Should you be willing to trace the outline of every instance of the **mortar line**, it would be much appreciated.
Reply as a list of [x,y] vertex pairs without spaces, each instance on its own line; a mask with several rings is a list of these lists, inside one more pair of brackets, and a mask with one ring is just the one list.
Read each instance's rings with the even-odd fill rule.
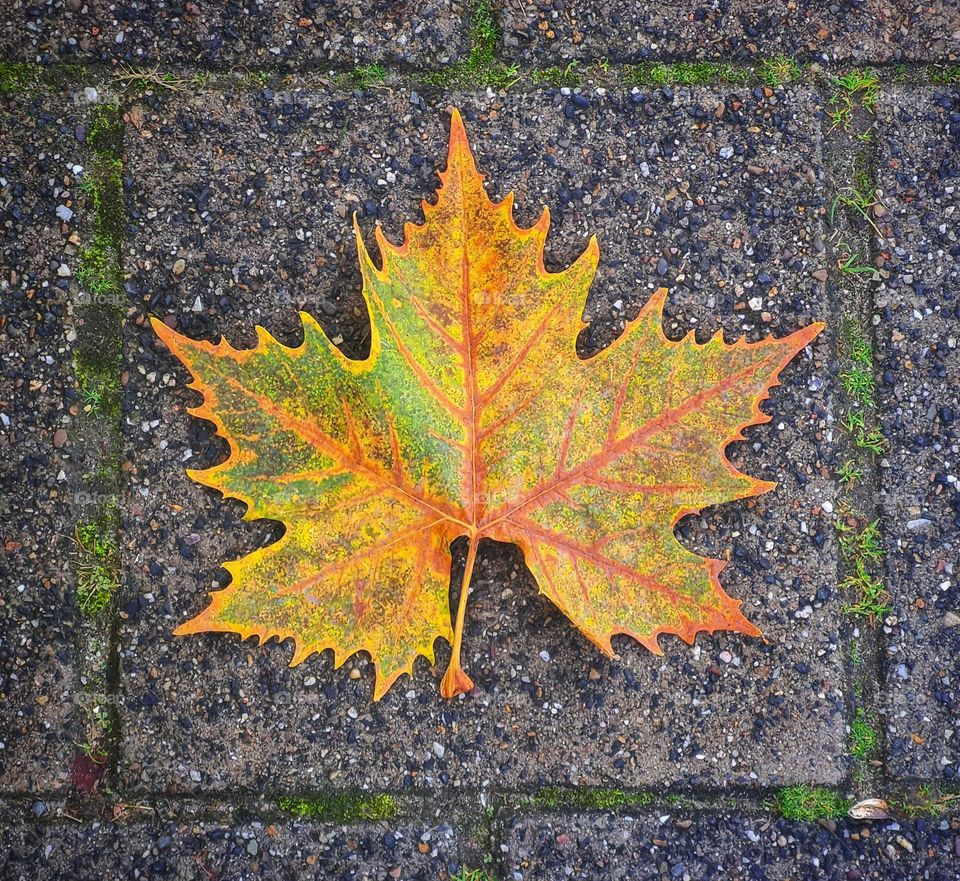
[[[619,61],[610,63],[601,58],[576,60],[576,68],[570,75],[570,88],[590,86],[658,88],[665,85],[676,87],[748,87],[772,85],[760,76],[764,63],[782,60],[782,56],[764,55],[747,62],[734,58],[709,60],[657,57],[636,62]],[[344,91],[365,90],[359,83],[349,81],[359,66],[334,60],[323,64],[312,61],[290,66],[277,64],[229,65],[208,65],[179,61],[172,63],[123,68],[123,72],[175,77],[186,80],[173,91],[221,91],[224,85],[237,84],[242,90],[245,78],[283,89],[317,84]],[[960,64],[946,60],[939,62],[831,62],[794,58],[802,70],[800,78],[776,84],[813,87],[839,73],[858,69],[875,71],[881,84],[920,88],[931,84],[960,83]],[[464,91],[483,91],[488,85],[481,72],[473,82],[437,82],[437,78],[456,75],[457,61],[434,69],[410,63],[372,62],[385,72],[387,81],[366,90],[405,88],[446,95],[452,86]],[[78,61],[43,64],[13,61],[50,83],[77,85],[93,77],[116,86],[118,91],[132,91],[116,81],[117,66],[96,60],[82,59]],[[504,90],[518,92],[555,87],[548,81],[534,82],[535,75],[567,68],[570,59],[547,58],[542,65],[523,62],[516,56],[501,52],[502,36],[494,46],[494,60],[504,67],[516,65],[518,81]],[[669,72],[695,65],[707,65],[715,71],[689,83],[672,76],[663,81],[636,81],[636,72],[661,68]],[[738,74],[732,78],[716,73],[725,69]],[[163,85],[154,85],[153,92],[165,92]],[[461,61],[470,55],[468,47]]]
[[[883,682],[883,621],[853,618],[843,629],[847,633],[845,665],[848,669],[845,701],[848,711],[851,750],[856,747],[855,733],[857,723],[865,724],[878,738],[874,754],[859,758],[852,754],[850,785],[858,797],[875,796],[892,788],[885,772],[886,744],[882,710]],[[854,412],[854,398],[845,388],[840,376],[857,365],[842,341],[845,320],[850,319],[869,341],[873,355],[869,369],[876,395],[876,338],[872,327],[874,277],[864,281],[861,275],[841,272],[842,246],[851,249],[848,256],[862,253],[866,264],[875,268],[879,249],[874,231],[863,217],[854,218],[847,207],[840,204],[834,218],[824,242],[829,261],[828,281],[835,295],[850,294],[835,303],[834,314],[843,315],[834,340],[839,367],[835,412]],[[857,186],[858,157],[864,157],[865,171],[873,177],[878,170],[876,141],[862,142],[852,132],[856,129],[875,132],[875,118],[854,95],[854,104],[846,124],[825,132],[823,143],[828,204],[832,204],[834,186],[838,195],[844,186]],[[840,525],[847,499],[858,521],[863,513],[864,527],[877,519],[878,455],[857,447],[851,434],[836,423],[834,441],[841,457],[861,468],[864,474],[846,489],[836,473],[834,477],[838,502],[836,526]],[[854,570],[855,555],[843,551],[838,528],[838,584]],[[871,406],[861,403],[869,425],[876,421],[876,400]],[[866,649],[861,664],[854,663],[853,652],[855,644]],[[866,722],[857,713],[862,710],[866,715]],[[879,769],[870,762],[881,761]]]

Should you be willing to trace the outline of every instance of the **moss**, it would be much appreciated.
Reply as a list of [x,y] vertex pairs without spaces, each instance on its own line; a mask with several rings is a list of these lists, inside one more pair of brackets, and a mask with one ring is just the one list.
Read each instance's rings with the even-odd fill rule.
[[850,806],[850,802],[841,795],[826,788],[798,785],[781,789],[776,795],[775,806],[779,813],[786,819],[807,821],[830,818],[844,817]]
[[8,95],[29,92],[36,83],[37,77],[35,69],[29,64],[7,61],[0,61],[0,94]]
[[119,108],[111,104],[101,104],[94,108],[88,137],[93,153],[89,166],[78,188],[88,196],[94,213],[94,230],[91,240],[82,247],[78,256],[77,278],[88,304],[103,307],[115,307],[119,316],[125,301],[122,289],[122,271],[120,261],[120,252],[125,232],[126,217],[122,181],[123,165],[121,155],[123,129]]
[[75,567],[77,576],[75,593],[78,607],[83,614],[93,617],[99,614],[109,606],[119,586],[120,559],[116,536],[119,522],[119,514],[115,505],[106,505],[96,519],[77,525],[75,539],[77,550]]
[[117,151],[122,143],[123,131],[123,126],[118,105],[110,103],[102,103],[94,106],[91,125],[88,136],[91,145],[95,151],[113,153]]
[[654,799],[653,794],[646,792],[633,792],[617,789],[594,788],[588,789],[569,789],[557,787],[547,787],[539,790],[529,799],[528,804],[540,807],[581,809],[585,810],[598,809],[607,810],[630,806],[642,806],[652,803]]
[[879,743],[879,736],[866,712],[861,708],[857,708],[854,719],[851,725],[850,754],[858,759],[865,760],[876,754]]
[[344,823],[355,821],[389,819],[395,817],[398,811],[394,798],[385,794],[372,795],[363,793],[336,793],[305,796],[282,796],[278,801],[279,808],[297,817]]

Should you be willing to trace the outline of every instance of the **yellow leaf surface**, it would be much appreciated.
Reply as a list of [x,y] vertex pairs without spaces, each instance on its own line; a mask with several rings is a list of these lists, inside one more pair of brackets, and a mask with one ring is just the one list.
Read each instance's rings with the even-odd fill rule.
[[[301,313],[304,340],[296,349],[283,346],[258,326],[258,346],[246,351],[186,338],[154,319],[155,331],[191,373],[204,402],[192,413],[213,422],[230,447],[227,460],[190,477],[248,505],[247,517],[280,520],[287,528],[280,541],[226,565],[232,580],[200,615],[176,629],[178,634],[218,631],[295,641],[293,664],[331,648],[337,665],[359,650],[369,652],[376,671],[375,700],[421,655],[432,661],[437,637],[451,641],[454,651],[440,690],[447,697],[473,687],[459,662],[470,580],[481,538],[519,544],[541,591],[603,652],[613,655],[612,636],[626,633],[656,653],[660,634],[674,634],[691,643],[699,631],[729,630],[759,635],[718,581],[723,561],[701,558],[680,545],[672,532],[679,519],[710,505],[757,495],[774,486],[738,472],[723,452],[745,427],[769,420],[759,408],[784,366],[822,330],[816,323],[785,338],[727,345],[719,334],[701,346],[690,335],[674,343],[661,330],[665,289],[657,291],[615,344],[582,361],[574,351],[585,300],[600,257],[595,237],[569,269],[548,273],[542,261],[550,214],[523,230],[512,219],[512,194],[495,204],[486,195],[458,112],[453,113],[447,165],[435,204],[423,203],[424,224],[406,224],[403,244],[391,244],[377,226],[378,266],[354,226],[372,337],[370,353],[363,361],[345,358],[308,313]],[[449,607],[450,542],[462,534],[470,538],[465,576],[455,616]]]

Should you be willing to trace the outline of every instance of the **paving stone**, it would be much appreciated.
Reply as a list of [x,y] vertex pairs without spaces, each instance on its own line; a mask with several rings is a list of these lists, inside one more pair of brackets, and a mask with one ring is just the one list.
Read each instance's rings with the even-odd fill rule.
[[[751,785],[807,780],[837,782],[845,772],[840,598],[836,593],[834,529],[821,504],[833,498],[826,419],[833,379],[820,342],[786,371],[771,404],[777,416],[734,448],[735,459],[751,474],[781,482],[777,492],[684,521],[680,535],[695,552],[730,557],[722,580],[767,638],[702,637],[692,650],[667,637],[662,659],[619,637],[617,661],[608,662],[538,595],[515,550],[494,544],[481,550],[465,635],[464,662],[478,688],[449,703],[436,694],[448,649],[440,646],[435,671],[422,662],[381,703],[371,704],[371,671],[361,656],[334,673],[328,654],[288,670],[291,647],[242,645],[230,634],[173,638],[172,629],[207,605],[206,592],[224,586],[221,565],[277,538],[276,526],[241,522],[242,507],[188,481],[183,468],[210,466],[226,454],[208,424],[186,416],[194,400],[181,370],[144,325],[127,325],[126,456],[132,466],[121,631],[123,780],[136,789],[187,791],[325,785],[389,788],[577,783]],[[308,308],[350,354],[362,354],[367,332],[360,310],[350,212],[357,210],[366,236],[378,219],[395,242],[436,186],[435,170],[445,164],[448,100],[460,105],[491,191],[517,190],[518,221],[531,225],[547,201],[554,217],[546,258],[549,268],[567,265],[597,231],[603,256],[587,311],[593,322],[582,352],[612,339],[658,285],[670,286],[667,333],[726,331],[729,338],[791,331],[829,312],[823,287],[812,275],[822,267],[819,106],[811,91],[610,92],[573,97],[552,90],[494,98],[462,94],[429,100],[398,90],[357,112],[361,97],[322,92],[167,95],[132,108],[126,147],[133,235],[125,259],[130,297],[192,336],[255,345],[255,322],[292,344],[297,338],[297,308]]]
[[502,4],[504,53],[508,57],[520,57],[527,63],[544,66],[605,58],[614,61],[705,59],[743,60],[785,54],[808,60],[885,62],[897,60],[928,62],[953,60],[960,56],[960,7],[953,3],[917,3],[912,0],[868,0],[833,4],[780,0],[759,4],[745,0],[731,0],[722,4],[637,2],[626,0],[519,0]]
[[106,0],[74,0],[39,2],[13,0],[0,15],[4,35],[0,39],[0,52],[8,57],[41,62],[89,60],[126,64],[275,65],[332,64],[348,66],[378,62],[437,67],[456,60],[469,49],[465,7],[461,0],[427,0],[417,4],[415,15],[407,0],[360,0],[334,4],[317,0],[208,0],[182,3],[169,0],[136,0],[119,6]]
[[960,402],[960,349],[960,255],[956,219],[960,204],[960,89],[891,89],[881,98],[879,180],[885,208],[886,266],[891,274],[876,296],[882,379],[881,415],[889,446],[881,467],[883,524],[888,550],[888,581],[897,623],[887,629],[887,666],[889,764],[894,773],[911,777],[958,778],[960,757],[960,696],[958,658],[960,654],[960,586],[957,568],[960,563]]
[[75,230],[77,172],[82,161],[82,120],[70,97],[29,90],[14,96],[0,96],[0,447],[0,582],[3,586],[0,619],[0,791],[55,791],[69,784],[74,735],[71,729],[76,689],[73,582],[65,562],[70,553],[74,499],[68,476],[74,456],[71,413],[78,400],[71,378],[72,331],[69,305],[76,249],[68,240]]
[[94,881],[123,878],[237,881],[345,878],[358,879],[433,879],[449,877],[459,866],[459,837],[451,826],[384,822],[344,826],[307,821],[253,820],[235,826],[208,820],[119,823],[33,823],[17,817],[0,828],[0,876],[6,881]]
[[689,881],[855,881],[862,879],[952,881],[960,876],[959,821],[956,817],[901,823],[888,821],[866,824],[846,820],[806,823],[751,816],[697,814],[680,810],[626,816],[593,814],[516,817],[506,824],[502,845],[506,881],[542,881],[580,878],[595,881],[658,881],[665,879]]

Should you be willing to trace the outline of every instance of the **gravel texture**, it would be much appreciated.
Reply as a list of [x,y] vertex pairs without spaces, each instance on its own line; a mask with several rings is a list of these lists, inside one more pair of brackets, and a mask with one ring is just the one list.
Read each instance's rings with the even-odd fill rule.
[[[732,560],[722,578],[767,638],[701,637],[693,650],[668,637],[660,659],[624,638],[615,643],[621,657],[607,662],[540,597],[513,549],[491,545],[481,552],[463,656],[478,689],[450,703],[436,694],[446,648],[435,671],[422,663],[379,704],[370,704],[371,674],[362,656],[333,672],[328,654],[288,670],[289,646],[241,644],[231,634],[173,638],[171,629],[200,610],[225,574],[218,566],[276,537],[274,526],[242,523],[242,507],[188,481],[183,466],[204,467],[226,455],[207,424],[187,416],[186,377],[145,325],[127,325],[126,441],[130,472],[121,640],[123,782],[135,789],[182,791],[298,786],[429,787],[557,783],[751,785],[798,781],[837,782],[846,771],[840,611],[832,524],[821,505],[834,497],[829,475],[830,334],[786,371],[771,403],[777,417],[734,447],[735,459],[752,474],[781,482],[777,492],[684,522],[680,534],[691,549]],[[131,109],[126,151],[134,234],[124,259],[131,299],[192,335],[252,346],[257,322],[288,342],[296,341],[296,308],[306,307],[355,355],[366,341],[349,217],[355,209],[368,236],[376,219],[394,241],[436,186],[435,170],[445,162],[448,100],[460,105],[492,191],[517,190],[518,220],[531,224],[547,201],[555,218],[546,259],[555,268],[572,260],[596,231],[603,258],[587,311],[593,323],[580,351],[612,340],[657,285],[670,286],[667,333],[726,331],[729,338],[788,332],[828,313],[821,282],[819,111],[813,93],[748,89],[566,94],[550,90],[501,98],[310,92],[181,95],[147,100]]]
[[960,430],[960,349],[960,247],[957,236],[957,215],[960,205],[960,89],[892,90],[883,95],[880,110],[880,176],[888,240],[884,255],[890,276],[877,295],[877,324],[882,375],[881,418],[890,445],[881,470],[889,585],[894,601],[894,619],[888,622],[886,678],[889,705],[888,728],[890,769],[900,776],[960,778],[958,657],[960,653],[960,572]]
[[137,0],[120,5],[103,0],[10,0],[0,13],[0,55],[27,61],[46,62],[88,60],[132,65],[188,63],[210,66],[331,64],[348,66],[381,62],[432,68],[456,61],[469,47],[465,4],[459,0],[428,0],[415,4],[407,0],[372,0],[334,3],[311,0]]
[[835,3],[777,0],[760,4],[746,0],[726,0],[722,3],[682,2],[669,3],[623,0],[511,0],[502,4],[504,54],[538,66],[601,59],[632,62],[669,59],[750,59],[785,54],[802,59],[834,62],[949,61],[960,57],[960,6],[953,2],[918,3],[913,0],[845,0]]
[[94,881],[122,879],[197,881],[260,881],[293,881],[297,879],[350,879],[354,881],[431,881],[449,877],[459,867],[458,834],[448,825],[405,824],[381,822],[350,826],[287,820],[251,820],[235,825],[206,821],[154,821],[123,824],[91,822],[43,825],[30,822],[30,818],[8,817],[0,831],[0,877],[5,881]]
[[0,790],[53,791],[69,786],[77,683],[74,668],[76,657],[73,581],[65,562],[72,547],[74,497],[70,480],[73,456],[72,424],[78,401],[71,377],[73,332],[69,309],[76,255],[76,184],[82,169],[83,120],[70,95],[34,93],[0,97],[0,418],[0,770]]
[[691,811],[672,810],[633,817],[590,814],[567,816],[518,817],[506,823],[501,850],[505,864],[504,881],[566,881],[573,878],[594,881],[798,881],[900,881],[953,881],[960,876],[959,819],[952,817],[901,824],[891,821],[867,824],[844,820],[802,823],[758,817],[697,814]]

